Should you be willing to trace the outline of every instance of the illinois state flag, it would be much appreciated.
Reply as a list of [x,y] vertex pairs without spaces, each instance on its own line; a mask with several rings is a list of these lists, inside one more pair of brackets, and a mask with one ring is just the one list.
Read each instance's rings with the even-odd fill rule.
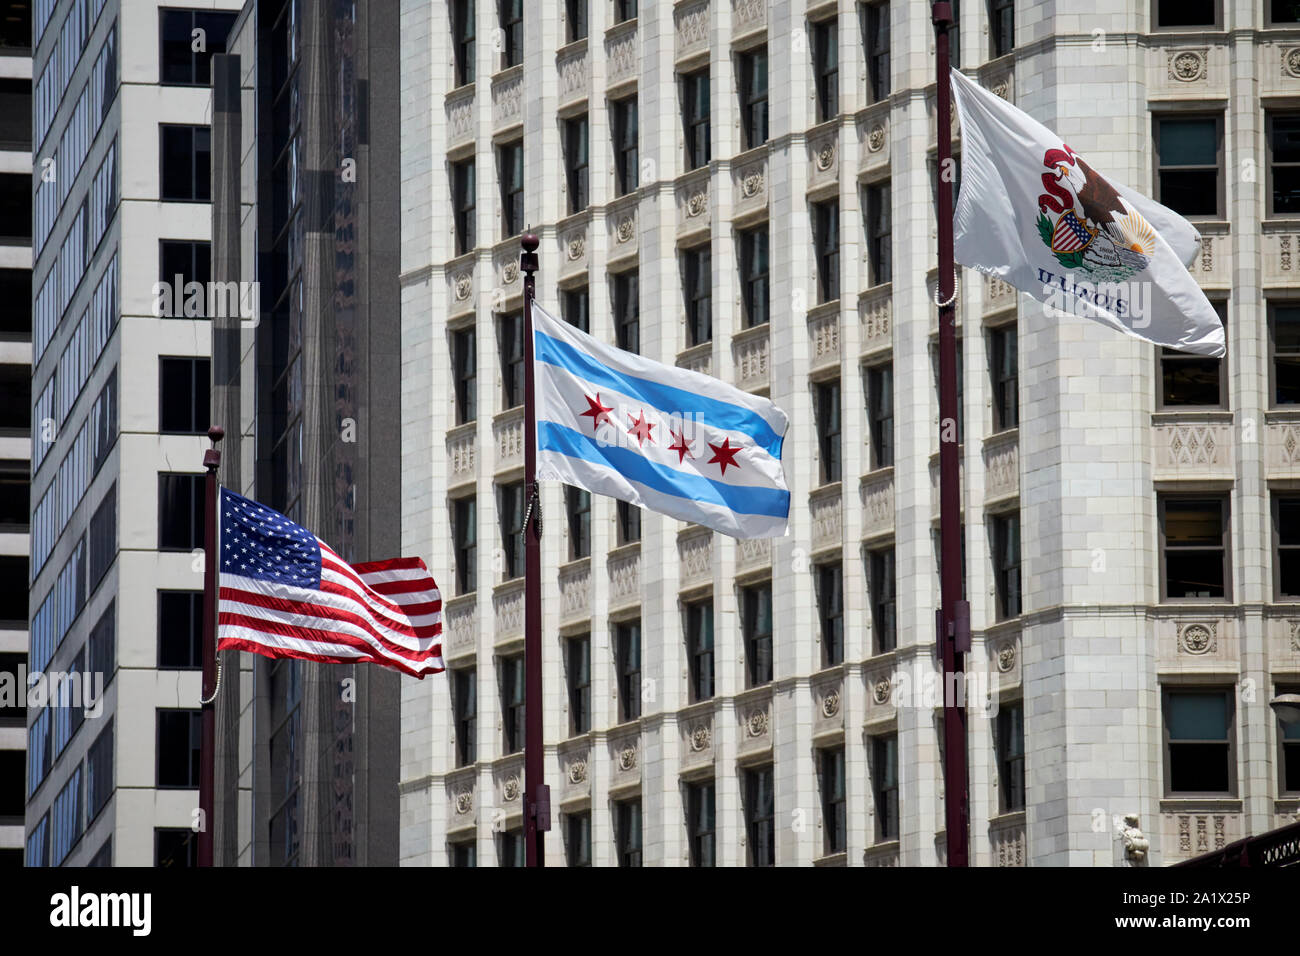
[[441,595],[421,558],[403,558],[349,565],[321,540],[280,513],[222,487],[219,497],[219,567],[218,650],[237,649],[273,657],[337,663],[373,662],[422,678],[426,673],[441,672]]
[[778,537],[786,533],[790,499],[780,456],[789,418],[772,403],[705,375],[656,362],[603,343],[533,305],[538,478],[563,482],[741,538]]
[[1020,110],[953,70],[951,83],[961,120],[963,143],[960,192],[955,211],[955,258],[959,263],[999,277],[1038,300],[1064,312],[1090,318],[1147,341],[1192,353],[1221,357],[1225,352],[1225,333],[1215,311],[1186,268],[1196,255],[1201,236],[1190,223],[1168,208],[1102,176],[1052,132]]

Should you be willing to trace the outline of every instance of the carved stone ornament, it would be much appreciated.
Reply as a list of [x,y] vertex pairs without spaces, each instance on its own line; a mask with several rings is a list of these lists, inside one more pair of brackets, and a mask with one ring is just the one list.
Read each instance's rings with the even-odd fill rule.
[[1124,824],[1121,828],[1120,835],[1124,845],[1126,858],[1135,865],[1140,865],[1144,860],[1150,848],[1150,843],[1139,827],[1139,818],[1137,814],[1125,814]]
[[513,774],[506,778],[503,787],[503,798],[508,802],[516,800],[520,796],[521,786],[520,778],[517,774]]
[[889,701],[892,689],[891,680],[887,677],[881,677],[874,682],[873,687],[873,698],[877,704],[883,705]]
[[1179,632],[1179,645],[1184,652],[1193,655],[1203,655],[1217,650],[1216,627],[1213,623],[1190,623],[1182,626]]
[[1292,651],[1300,652],[1300,620],[1287,621],[1290,627],[1290,643]]
[[567,250],[566,254],[569,261],[575,261],[582,258],[585,252],[585,238],[582,236],[577,236],[570,239],[567,245]]
[[750,713],[747,719],[746,724],[748,734],[752,737],[759,737],[763,736],[767,733],[769,725],[769,720],[768,715],[765,709],[760,708]]
[[622,219],[618,222],[616,232],[618,243],[626,243],[633,237],[635,225],[633,218],[629,216]]
[[519,264],[513,260],[504,265],[502,272],[503,280],[506,284],[511,284],[518,278],[519,268]]
[[579,758],[571,763],[568,768],[568,778],[571,784],[581,784],[587,779],[587,763],[584,759]]
[[742,181],[742,191],[744,198],[751,198],[762,190],[764,185],[764,178],[761,172],[756,172],[745,175]]
[[692,729],[689,740],[692,751],[696,752],[700,752],[704,750],[709,746],[711,739],[711,732],[707,725],[701,724]]
[[1282,67],[1284,75],[1294,78],[1300,78],[1300,48],[1290,48],[1282,50]]
[[835,151],[835,147],[834,143],[826,143],[819,151],[817,155],[816,162],[817,168],[822,171],[829,169],[834,161]]
[[703,213],[707,207],[707,197],[705,193],[701,191],[690,196],[687,202],[686,209],[688,217],[696,217]]
[[1206,58],[1203,52],[1191,50],[1170,53],[1169,66],[1169,78],[1182,82],[1192,82],[1204,78],[1206,71]]
[[455,283],[455,293],[456,299],[462,301],[468,299],[472,291],[472,279],[470,273],[464,273],[456,278]]
[[867,143],[869,152],[878,152],[883,148],[885,141],[886,135],[884,127],[880,124],[875,124],[868,133]]
[[997,653],[997,665],[1000,672],[1005,673],[1009,672],[1014,668],[1016,657],[1016,649],[1013,642],[1007,642],[1000,647]]
[[473,807],[473,801],[472,794],[467,791],[459,792],[455,797],[455,808],[457,814],[462,815],[469,813]]
[[635,747],[629,746],[621,750],[618,757],[619,769],[625,772],[633,770],[637,765],[637,756]]
[[838,712],[840,704],[840,694],[838,689],[833,689],[824,695],[821,702],[821,708],[824,717],[829,718],[834,717]]

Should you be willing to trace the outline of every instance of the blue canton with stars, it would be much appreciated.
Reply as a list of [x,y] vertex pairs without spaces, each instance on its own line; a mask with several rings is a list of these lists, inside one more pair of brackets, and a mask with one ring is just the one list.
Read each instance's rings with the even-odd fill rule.
[[321,578],[321,552],[315,536],[280,513],[228,490],[221,488],[221,572],[304,588],[319,589]]

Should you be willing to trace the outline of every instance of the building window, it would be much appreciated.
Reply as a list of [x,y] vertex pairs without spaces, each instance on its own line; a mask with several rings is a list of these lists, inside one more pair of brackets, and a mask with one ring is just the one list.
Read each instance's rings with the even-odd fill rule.
[[[165,9],[160,11],[160,81],[161,85],[211,86],[211,56],[225,53],[228,34],[238,14],[234,12]],[[195,51],[195,40],[201,36],[203,51]],[[194,31],[202,31],[197,37]]]
[[1287,406],[1300,404],[1300,305],[1270,303],[1270,341],[1272,380],[1273,406]]
[[839,299],[839,209],[837,201],[811,204],[816,249],[819,297],[822,303]]
[[525,487],[522,481],[499,486],[500,494],[500,516],[504,558],[504,581],[523,577],[525,570],[525,542],[524,537]]
[[[1162,347],[1159,352],[1161,388],[1159,394],[1159,407],[1163,409],[1196,406],[1225,408],[1228,402],[1226,377],[1222,375],[1222,358],[1214,358]],[[1221,323],[1226,327],[1226,300],[1211,300]]]
[[635,190],[639,185],[638,132],[638,115],[636,96],[612,102],[612,131],[614,139],[616,183],[616,196],[623,196]]
[[817,595],[824,666],[829,667],[842,663],[844,659],[844,608],[842,567],[839,563],[819,566],[817,576]]
[[949,38],[949,56],[951,68],[960,68],[961,63],[960,36],[961,32],[960,27],[961,22],[960,5],[960,0],[951,0],[951,9],[952,21],[946,32]]
[[159,431],[165,433],[205,434],[210,424],[210,360],[206,358],[189,358],[159,357]]
[[1194,795],[1236,795],[1236,758],[1233,690],[1229,688],[1165,689],[1163,695],[1165,758],[1165,796]]
[[161,201],[210,202],[210,130],[208,126],[174,125],[159,125],[161,152]]
[[1014,323],[989,330],[989,356],[993,406],[993,425],[995,433],[1018,427],[1018,327]]
[[685,125],[686,149],[686,168],[690,170],[705,166],[711,158],[710,87],[709,74],[706,70],[682,76],[683,117]]
[[[178,304],[190,305],[189,299],[181,294],[189,283],[197,282],[206,290],[211,279],[210,260],[210,243],[206,241],[174,240],[160,240],[160,281],[177,290]],[[184,314],[184,317],[206,317],[206,295],[197,315]],[[168,315],[164,310],[164,317],[182,317],[181,313]]]
[[706,245],[700,248],[687,250],[682,254],[685,275],[687,328],[688,346],[696,346],[712,340],[712,311],[711,306],[712,276],[710,247]]
[[868,4],[864,11],[864,26],[867,63],[869,102],[876,102],[887,98],[891,91],[890,52],[890,9],[888,2]]
[[743,148],[747,150],[763,145],[769,138],[768,69],[768,55],[765,47],[754,51],[739,54],[737,58],[743,140]]
[[831,19],[812,24],[813,42],[813,61],[817,106],[817,123],[825,122],[838,115],[838,55],[837,20]]
[[30,421],[28,416],[32,409],[31,393],[32,389],[31,367],[27,365],[13,364],[0,364],[0,428],[11,434],[17,432],[30,436]]
[[893,547],[868,553],[872,624],[876,655],[894,651],[897,642],[896,605],[895,554]]
[[[964,363],[963,344],[959,338],[957,344],[956,368],[957,416],[955,424],[956,440],[959,445],[964,442]],[[937,345],[931,349],[932,370],[934,375],[935,399],[935,408],[939,408],[941,401],[941,384],[939,372],[939,350]],[[936,412],[936,421],[941,441],[950,440],[952,432],[949,422],[940,421]]]
[[[30,528],[31,499],[29,469],[25,462],[0,462],[0,532],[10,532],[27,533]],[[26,595],[22,594],[22,603],[23,610],[19,617],[26,619]],[[21,579],[24,583],[28,580],[28,575],[23,573]],[[0,611],[0,619],[10,619],[4,613]]]
[[686,604],[687,638],[691,699],[692,703],[711,699],[714,695],[714,612],[712,599]]
[[[13,302],[32,302],[32,274],[30,269],[0,268],[0,301]],[[32,313],[30,309],[11,309],[0,311],[0,341],[30,341],[32,336]],[[30,207],[30,201],[21,190],[15,197],[15,203],[19,207],[16,211],[21,215],[23,207]]]
[[525,716],[525,679],[524,656],[520,654],[512,657],[504,657],[500,659],[501,702],[503,719],[505,752],[508,754],[523,751],[526,733]]
[[154,828],[155,867],[164,868],[193,868],[198,866],[196,832],[187,826],[180,828]]
[[524,39],[523,22],[523,0],[499,0],[499,9],[501,28],[503,32],[503,70],[523,63],[523,43]]
[[521,829],[514,829],[501,832],[498,842],[498,865],[503,868],[523,868],[526,864],[526,858],[524,837]]
[[584,286],[574,289],[561,290],[561,310],[563,319],[572,326],[585,333],[590,333],[590,299],[588,287]]
[[742,623],[745,641],[745,654],[749,686],[754,687],[769,683],[773,678],[772,611],[772,595],[770,582],[760,585],[741,589]]
[[588,867],[592,866],[591,849],[591,813],[587,812],[565,815],[565,837],[567,861],[570,867]]
[[843,748],[822,750],[820,757],[821,790],[824,837],[824,851],[826,855],[844,852],[846,848],[846,801],[845,778],[845,754]]
[[988,0],[990,47],[990,58],[998,58],[1011,52],[1015,48],[1014,25],[1014,0]]
[[1004,813],[1025,810],[1025,788],[1023,702],[1018,701],[1013,703],[1005,703],[1000,707],[997,718],[995,743],[998,773],[1000,811]]
[[819,453],[820,481],[821,486],[840,481],[842,457],[841,434],[840,382],[834,381],[814,384],[814,392]]
[[33,232],[33,201],[31,197],[31,177],[13,173],[0,173],[0,241],[7,245],[14,244],[26,245],[31,243]]
[[1227,545],[1229,526],[1229,502],[1227,497],[1190,498],[1161,496],[1158,503],[1163,556],[1164,600],[1217,598],[1222,599],[1228,596],[1229,556]]
[[739,232],[740,261],[745,328],[751,328],[770,322],[769,236],[768,229],[765,224],[762,228]]
[[453,198],[453,211],[455,235],[456,255],[468,254],[476,245],[476,166],[473,159],[451,164],[451,175]]
[[1157,159],[1156,182],[1156,200],[1176,212],[1189,217],[1221,218],[1222,116],[1187,116],[1160,115],[1154,117],[1155,153]]
[[622,350],[639,354],[639,278],[637,272],[617,273],[613,278],[613,297],[616,344]]
[[1292,217],[1300,213],[1300,113],[1277,113],[1271,112],[1266,115],[1267,168],[1270,188],[1266,191],[1269,198],[1268,216]]
[[521,233],[524,225],[524,186],[523,145],[521,141],[499,147],[499,169],[503,216],[503,238],[509,238]]
[[898,737],[892,734],[872,738],[872,784],[875,806],[876,842],[882,842],[899,839],[898,768]]
[[453,669],[452,700],[455,721],[456,766],[461,767],[471,765],[477,761],[477,672],[475,668]]
[[[159,550],[170,551],[190,551],[204,547],[204,475],[188,474],[159,474]],[[94,543],[92,534],[92,567],[94,563]]]
[[193,669],[202,667],[202,634],[203,626],[202,613],[203,595],[201,591],[159,590],[158,595],[158,667],[165,669]]
[[868,276],[868,285],[873,286],[890,282],[892,277],[891,183],[887,180],[880,183],[866,186],[864,190],[864,210],[866,229]]
[[1273,500],[1275,583],[1275,592],[1279,601],[1300,597],[1300,497],[1274,496]]
[[455,397],[456,405],[456,425],[462,425],[477,419],[477,377],[476,330],[473,326],[452,332],[452,354],[454,366]]
[[102,673],[105,687],[111,682],[116,670],[115,611],[115,602],[111,600],[89,634],[87,660],[89,673]]
[[1020,520],[1018,512],[1004,515],[995,515],[990,518],[994,540],[993,551],[998,620],[1005,620],[1017,617],[1021,612],[1020,531]]
[[569,213],[576,213],[586,209],[589,204],[589,156],[588,135],[589,131],[588,116],[583,116],[564,121],[564,142],[566,169],[569,198]]
[[615,649],[618,684],[620,723],[638,719],[641,715],[642,696],[641,677],[641,626],[639,620],[629,621],[615,625]]
[[[1300,723],[1285,724],[1278,718],[1277,733],[1279,749],[1279,763],[1280,789],[1281,793],[1292,794],[1300,793]],[[1280,685],[1275,688],[1278,695],[1300,693],[1300,686],[1288,686]]]
[[1268,18],[1266,25],[1280,25],[1300,23],[1300,3],[1295,0],[1270,0],[1266,7]]
[[452,15],[452,24],[455,80],[458,87],[474,82],[476,70],[475,59],[475,0],[453,0]]
[[638,4],[636,0],[615,0],[615,23],[619,23],[634,19],[637,17]]
[[476,550],[477,531],[476,498],[472,496],[455,500],[453,508],[453,537],[455,550],[457,594],[467,594],[476,590],[477,555]]
[[745,800],[744,807],[748,837],[749,865],[755,867],[775,866],[775,839],[774,776],[773,767],[769,766],[743,771]]
[[591,546],[591,494],[585,490],[571,486],[565,486],[565,493],[569,535],[569,560],[576,560],[590,556]]
[[102,731],[88,750],[86,761],[87,780],[86,785],[87,815],[87,825],[94,821],[110,799],[115,786],[113,776],[114,755],[113,746],[113,724],[110,720],[107,727]]
[[451,866],[461,868],[473,868],[477,866],[477,850],[476,843],[471,840],[452,844]]
[[157,760],[156,767],[157,788],[196,788],[199,784],[201,720],[201,711],[197,709],[158,709],[156,727]]
[[616,803],[615,818],[615,834],[618,856],[618,866],[623,867],[642,867],[642,810],[640,798]]
[[524,333],[524,320],[522,314],[501,315],[498,323],[500,359],[501,360],[504,408],[508,409],[520,406],[524,403],[525,377],[524,356],[525,352]]
[[692,867],[716,867],[716,794],[714,782],[687,785],[687,804],[690,863]]
[[872,470],[893,466],[894,461],[894,442],[893,387],[892,364],[871,366],[866,370],[871,459],[870,466]]
[[572,736],[586,734],[591,728],[591,713],[590,634],[585,634],[566,639],[566,673],[568,688],[569,707]]
[[[1219,29],[1219,0],[1154,0],[1155,12],[1155,25],[1156,29],[1193,27]],[[1275,8],[1278,3],[1271,3]]]
[[588,19],[587,0],[566,0],[567,37],[569,42],[574,42],[588,37]]
[[49,867],[49,818],[48,813],[40,819],[27,836],[25,850],[25,867]]
[[639,507],[628,502],[616,501],[616,512],[618,536],[618,542],[620,546],[641,541],[641,511]]

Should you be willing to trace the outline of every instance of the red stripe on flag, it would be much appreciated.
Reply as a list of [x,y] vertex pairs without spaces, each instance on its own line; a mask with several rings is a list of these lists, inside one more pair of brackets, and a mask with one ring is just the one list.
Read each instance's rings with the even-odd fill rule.
[[257,654],[274,659],[290,658],[325,663],[347,663],[370,662],[392,667],[404,673],[422,680],[428,674],[442,673],[446,668],[443,666],[417,671],[396,662],[370,657],[341,657],[322,654],[314,654],[294,648],[266,645],[244,638],[223,638],[218,643],[218,650],[240,650]]
[[[386,649],[407,659],[418,660],[428,656],[429,652],[405,647],[393,641],[372,621],[363,616],[325,605],[306,602],[293,601],[256,592],[222,586],[220,592],[221,600],[255,607],[283,614],[296,614],[343,622],[359,628],[372,636]],[[387,629],[404,636],[419,640],[427,640],[439,636],[441,629],[440,625],[435,625],[427,629],[429,633],[420,633],[408,626]],[[285,624],[269,615],[261,619],[283,627],[296,628],[296,625]],[[347,635],[348,641],[353,646],[366,646],[362,639]],[[339,632],[321,632],[332,634]]]

